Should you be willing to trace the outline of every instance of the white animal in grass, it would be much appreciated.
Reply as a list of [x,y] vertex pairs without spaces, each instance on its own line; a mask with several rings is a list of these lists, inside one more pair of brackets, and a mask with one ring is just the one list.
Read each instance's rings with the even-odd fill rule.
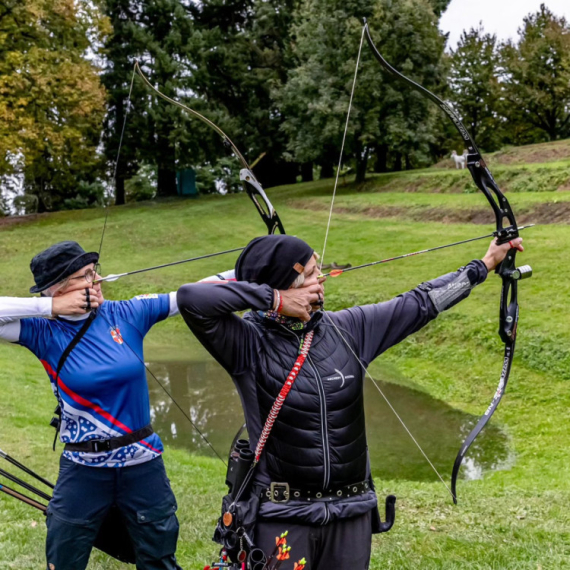
[[464,169],[466,165],[466,161],[467,151],[466,149],[461,156],[456,154],[458,153],[454,150],[453,149],[451,156],[451,157],[454,161],[457,169],[461,168]]

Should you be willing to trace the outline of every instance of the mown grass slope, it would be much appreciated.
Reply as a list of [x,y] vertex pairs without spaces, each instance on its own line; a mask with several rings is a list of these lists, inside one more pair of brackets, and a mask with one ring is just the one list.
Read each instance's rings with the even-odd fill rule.
[[[376,481],[380,501],[388,492],[398,495],[396,527],[389,533],[375,537],[372,568],[425,569],[555,569],[569,567],[570,437],[570,332],[567,324],[570,272],[564,253],[569,243],[570,161],[557,155],[556,162],[523,164],[511,158],[509,164],[491,166],[500,184],[509,189],[508,196],[518,220],[541,223],[524,234],[526,250],[518,259],[533,266],[535,277],[520,284],[521,317],[515,361],[508,390],[494,419],[509,434],[516,461],[511,470],[491,472],[479,481],[459,482],[459,506],[455,507],[441,483],[408,481],[398,478]],[[348,182],[339,187],[325,262],[356,264],[482,234],[494,230],[491,213],[482,195],[475,192],[468,172],[431,169],[417,172],[373,176],[361,187]],[[502,347],[497,334],[500,281],[493,274],[470,298],[372,364],[371,374],[381,377],[384,365],[398,368],[398,380],[468,412],[482,415],[496,388],[502,363]],[[264,231],[264,227],[245,194],[111,208],[101,259],[104,273],[114,273],[242,245]],[[0,344],[0,447],[49,477],[57,476],[57,455],[50,451],[52,431],[46,427],[55,403],[41,365],[21,347]],[[199,568],[213,560],[216,548],[210,539],[223,491],[224,466],[217,460],[171,449],[164,455],[178,500],[182,526],[178,557],[183,568]],[[97,250],[104,217],[99,209],[0,222],[0,295],[27,296],[31,278],[28,267],[32,255],[56,241],[76,238],[85,248]],[[453,270],[485,252],[484,241],[349,274],[326,283],[328,310],[385,300],[428,279]],[[0,569],[43,568],[44,517],[9,498],[0,495]],[[269,190],[287,231],[322,249],[332,185],[330,180]],[[107,298],[119,299],[146,292],[168,292],[185,283],[233,266],[234,255],[127,278],[106,287]],[[146,344],[147,359],[158,353],[184,359],[200,350],[178,318],[155,327]],[[123,568],[103,555],[94,554],[90,569]],[[422,433],[415,434],[420,443],[431,438],[428,420]],[[391,413],[375,393],[379,415]],[[409,454],[419,453],[410,441]]]

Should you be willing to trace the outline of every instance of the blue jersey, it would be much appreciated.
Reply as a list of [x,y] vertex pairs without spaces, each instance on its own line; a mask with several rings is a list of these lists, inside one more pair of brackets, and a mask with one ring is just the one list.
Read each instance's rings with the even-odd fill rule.
[[[169,295],[141,295],[129,301],[114,302],[106,300],[99,309],[99,313],[79,343],[67,358],[59,377],[59,396],[62,409],[61,441],[77,443],[95,439],[106,439],[130,433],[150,424],[150,402],[143,353],[143,339],[154,324],[169,317]],[[19,344],[28,348],[40,359],[51,380],[52,388],[56,394],[55,376],[60,357],[85,321],[71,321],[63,319],[29,318],[22,319]],[[162,442],[156,433],[141,441],[113,451],[96,453],[64,452],[66,458],[85,465],[104,467],[120,467],[142,463],[160,455],[163,450]]]

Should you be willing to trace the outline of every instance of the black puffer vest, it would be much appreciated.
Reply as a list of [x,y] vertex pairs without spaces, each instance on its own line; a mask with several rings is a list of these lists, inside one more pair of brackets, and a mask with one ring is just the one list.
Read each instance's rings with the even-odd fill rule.
[[[317,313],[303,333],[295,332],[251,312],[246,317],[260,332],[260,355],[255,376],[257,401],[251,401],[242,393],[248,426],[263,425],[276,398],[297,357],[302,334],[313,328],[315,335],[307,358],[279,414],[265,448],[257,479],[284,482],[307,489],[325,490],[338,488],[367,479],[367,452],[363,398],[363,368],[332,326]],[[356,353],[356,348],[345,330],[343,335]],[[255,444],[260,437],[258,432],[249,434]]]

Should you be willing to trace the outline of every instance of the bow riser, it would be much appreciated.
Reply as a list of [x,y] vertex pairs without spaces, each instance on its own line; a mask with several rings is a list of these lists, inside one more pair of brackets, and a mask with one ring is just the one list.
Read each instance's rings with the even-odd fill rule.
[[[467,164],[468,168],[476,185],[486,197],[494,212],[499,244],[505,243],[519,237],[518,229],[515,218],[507,198],[503,194],[478,151],[471,153],[468,147]],[[504,224],[506,220],[509,224]]]
[[282,234],[286,233],[282,223],[276,211],[262,187],[251,170],[243,168],[240,172],[240,179],[244,189],[256,207],[261,217],[267,228],[269,235],[275,234],[277,230]]

